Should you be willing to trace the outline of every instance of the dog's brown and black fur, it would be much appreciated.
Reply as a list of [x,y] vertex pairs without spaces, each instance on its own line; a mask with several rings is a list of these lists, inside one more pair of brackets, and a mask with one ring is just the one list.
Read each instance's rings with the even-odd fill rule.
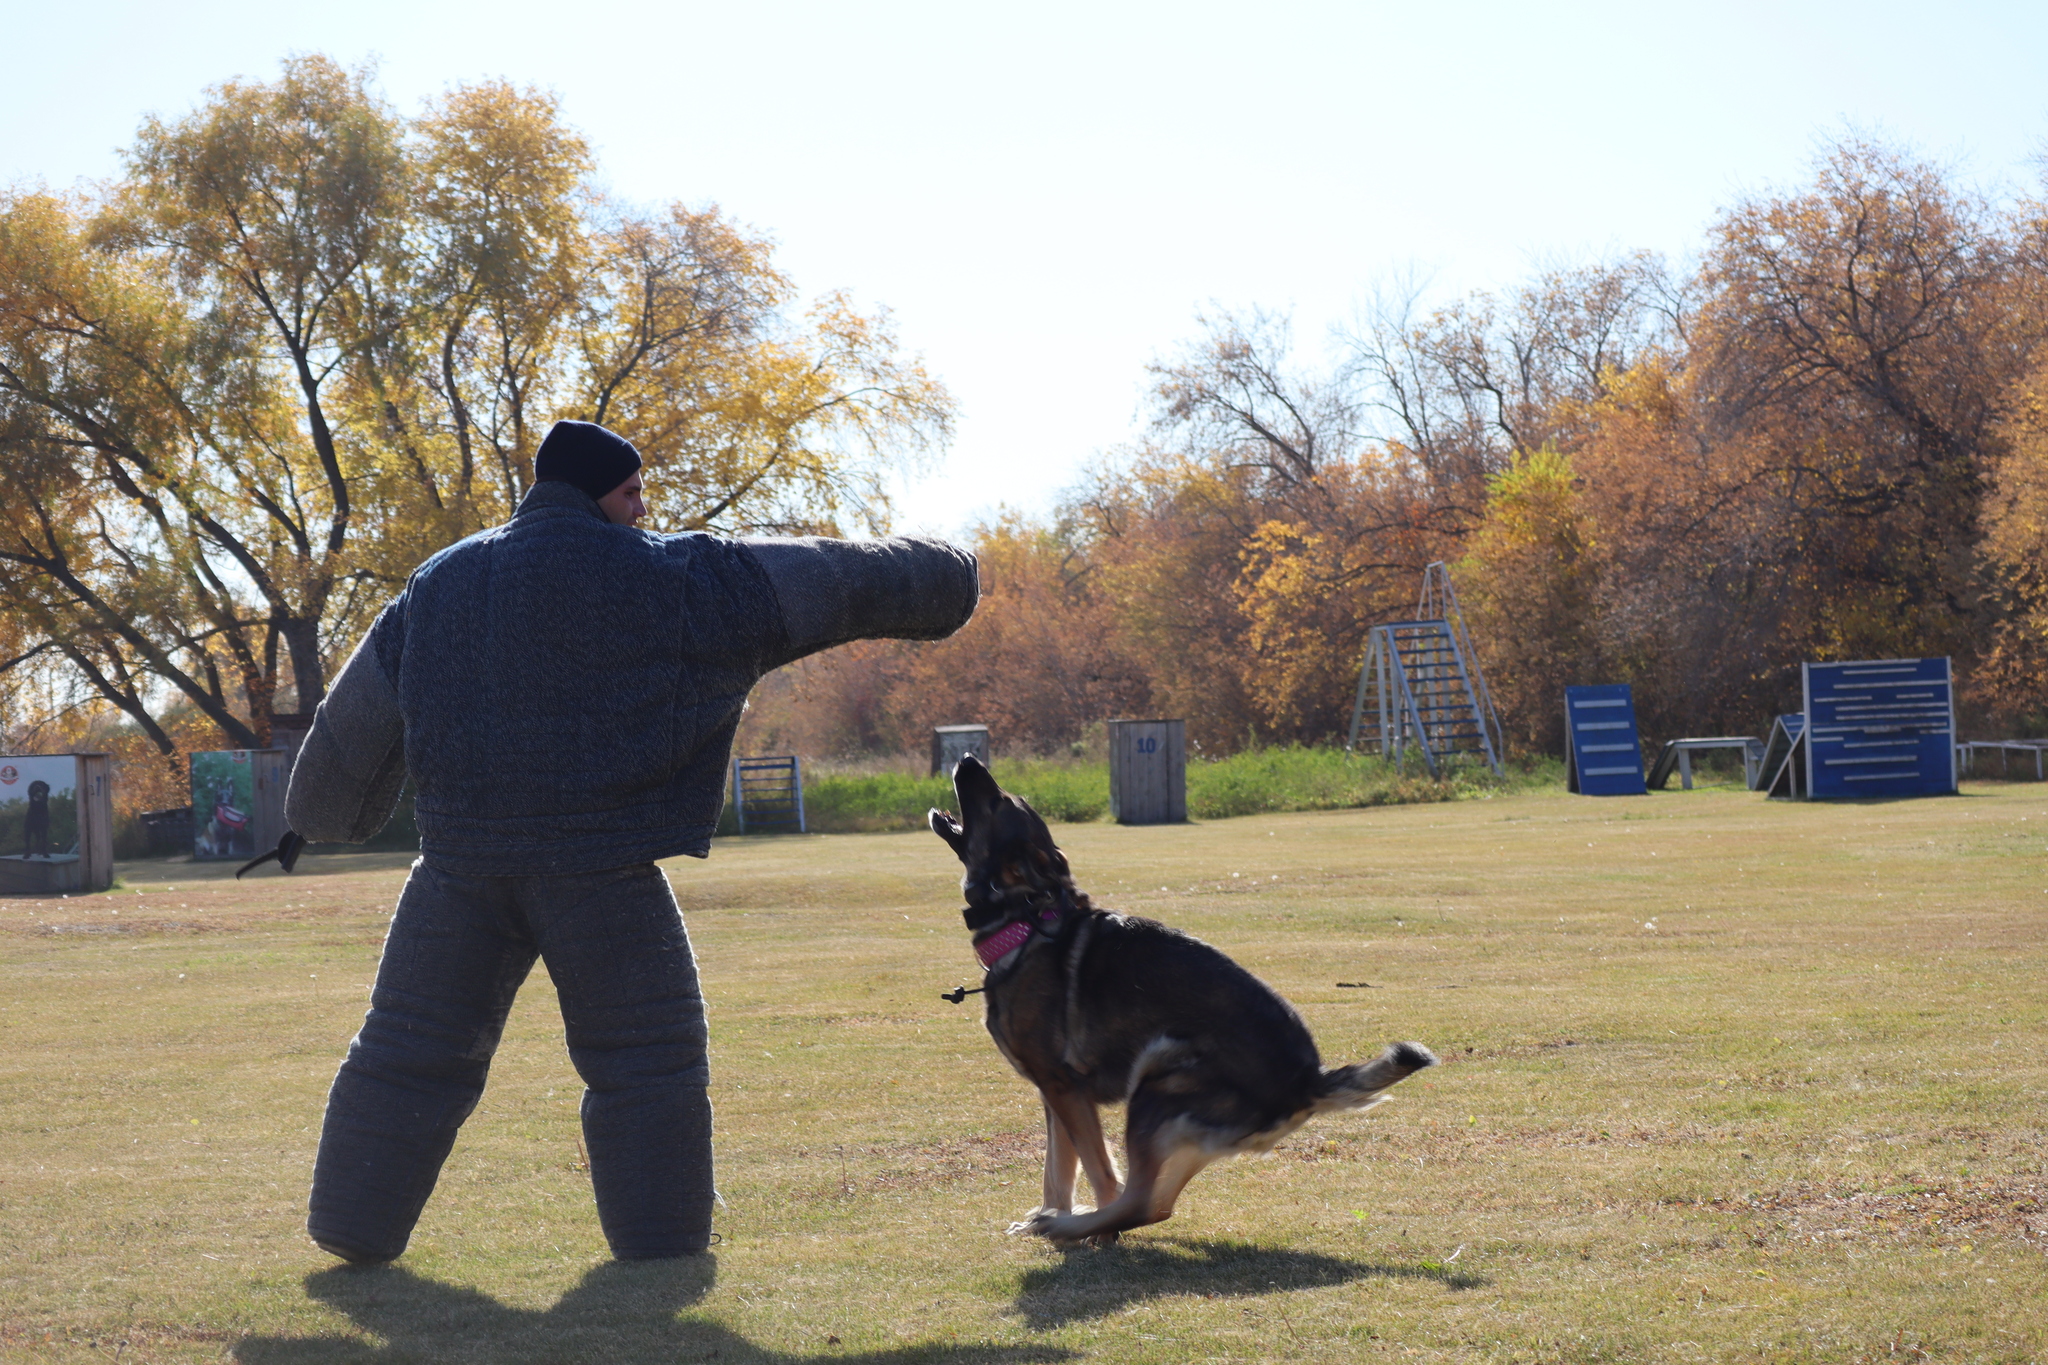
[[[964,862],[965,919],[978,945],[1021,921],[1031,926],[1030,938],[990,966],[985,984],[986,1024],[1004,1058],[1040,1091],[1046,1111],[1047,1149],[1042,1205],[1010,1229],[1061,1241],[1112,1240],[1120,1231],[1168,1219],[1183,1188],[1207,1164],[1237,1152],[1264,1151],[1318,1113],[1371,1106],[1389,1086],[1436,1061],[1419,1043],[1397,1043],[1369,1063],[1325,1069],[1302,1018],[1278,994],[1212,947],[1156,922],[1097,910],[1075,887],[1066,860],[1029,804],[1003,791],[971,755],[953,773],[960,817],[933,809],[930,824]],[[1125,1149],[1129,1171],[1121,1179],[1105,1145],[1098,1105],[1128,1105]],[[1095,1189],[1096,1210],[1073,1210],[1077,1162]]]

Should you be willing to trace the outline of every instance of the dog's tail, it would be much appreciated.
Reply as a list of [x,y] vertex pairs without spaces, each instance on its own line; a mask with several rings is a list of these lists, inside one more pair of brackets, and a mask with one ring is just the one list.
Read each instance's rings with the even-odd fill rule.
[[1427,1047],[1415,1042],[1392,1043],[1378,1058],[1368,1062],[1327,1069],[1323,1072],[1313,1108],[1317,1114],[1342,1110],[1366,1108],[1378,1103],[1388,1088],[1415,1072],[1436,1064],[1438,1059]]

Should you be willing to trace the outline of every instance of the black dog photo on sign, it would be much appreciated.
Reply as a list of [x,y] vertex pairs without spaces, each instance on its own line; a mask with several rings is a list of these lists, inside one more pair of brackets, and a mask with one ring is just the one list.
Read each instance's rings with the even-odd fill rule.
[[0,757],[0,857],[41,860],[73,854],[78,842],[75,758],[65,757]]
[[50,785],[41,779],[30,782],[28,790],[28,808],[25,814],[23,828],[24,840],[23,857],[41,856],[46,858],[50,856]]

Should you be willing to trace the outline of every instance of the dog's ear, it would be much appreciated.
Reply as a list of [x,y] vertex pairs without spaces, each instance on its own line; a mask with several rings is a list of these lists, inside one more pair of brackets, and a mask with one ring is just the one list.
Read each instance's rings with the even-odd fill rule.
[[1005,794],[987,768],[970,752],[958,762],[953,773],[953,783],[963,822],[970,825],[992,813]]
[[966,855],[967,838],[960,823],[949,813],[933,807],[929,813],[929,822],[933,832],[943,839],[964,862]]
[[1014,803],[1024,818],[1024,846],[1041,874],[1055,878],[1069,878],[1071,874],[1067,860],[1054,841],[1049,828],[1023,798],[1010,796],[1009,800]]

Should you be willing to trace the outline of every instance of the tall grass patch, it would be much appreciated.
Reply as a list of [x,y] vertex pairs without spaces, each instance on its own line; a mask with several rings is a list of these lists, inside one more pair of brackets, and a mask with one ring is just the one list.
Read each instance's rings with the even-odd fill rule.
[[[806,777],[805,794],[807,826],[818,832],[857,832],[921,828],[931,807],[951,809],[956,802],[948,776],[920,776],[906,772],[824,773]],[[1047,820],[1072,823],[1098,820],[1107,813],[1109,793],[1107,763],[1066,763],[1051,761],[998,759],[991,769],[1004,788],[1025,798]]]
[[1191,760],[1187,771],[1189,815],[1202,820],[1272,812],[1344,809],[1457,800],[1557,780],[1549,770],[1516,771],[1506,778],[1498,777],[1477,760],[1459,761],[1433,777],[1413,756],[1403,763],[1390,762],[1378,756],[1297,745],[1249,750],[1214,760]]
[[[1256,749],[1214,759],[1191,757],[1187,769],[1187,799],[1190,818],[1213,819],[1272,812],[1328,810],[1449,801],[1556,785],[1562,778],[1555,761],[1498,778],[1477,761],[1461,762],[1432,777],[1412,755],[1404,765],[1330,748],[1290,746]],[[931,807],[951,808],[954,799],[949,778],[898,771],[832,771],[808,770],[804,785],[807,827],[820,833],[919,829]],[[1047,821],[1082,824],[1109,816],[1109,769],[1106,761],[997,758],[991,769],[1004,788],[1025,798]],[[729,809],[722,832],[736,832]]]

